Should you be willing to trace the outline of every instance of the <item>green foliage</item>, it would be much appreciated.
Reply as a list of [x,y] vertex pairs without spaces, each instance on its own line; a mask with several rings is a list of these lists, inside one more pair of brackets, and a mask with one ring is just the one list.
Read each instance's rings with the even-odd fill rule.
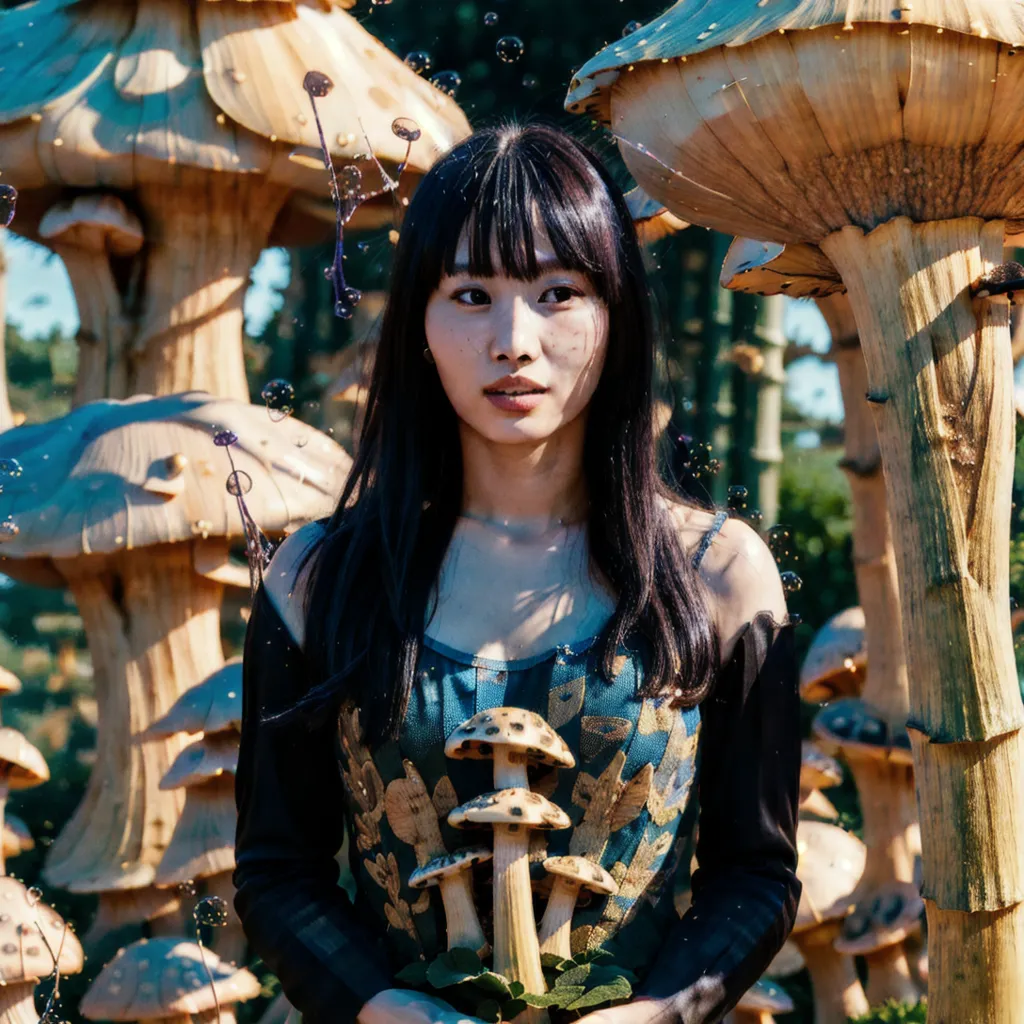
[[922,1001],[914,1005],[891,1000],[882,1006],[874,1008],[868,1015],[850,1019],[850,1024],[926,1024],[927,1016],[927,1009],[926,1002]]
[[76,349],[73,340],[62,335],[56,326],[45,337],[25,338],[14,324],[7,323],[5,336],[6,362],[10,403],[13,411],[24,413],[28,423],[44,422],[65,414],[70,408],[70,396],[77,360]]

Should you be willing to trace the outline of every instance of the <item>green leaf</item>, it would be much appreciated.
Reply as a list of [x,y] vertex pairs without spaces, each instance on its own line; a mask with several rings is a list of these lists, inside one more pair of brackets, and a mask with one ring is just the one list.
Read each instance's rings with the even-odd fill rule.
[[566,970],[574,962],[571,960],[565,960],[556,954],[550,953],[541,953],[541,967],[554,969],[560,971]]
[[636,982],[636,978],[631,972],[619,967],[608,965],[593,965],[587,981],[587,987],[592,988],[598,985],[617,983],[620,979],[628,984]]
[[424,961],[416,961],[403,968],[395,974],[395,979],[404,983],[414,986],[423,986],[427,984],[428,968],[428,964]]
[[505,997],[513,996],[508,981],[504,976],[490,971],[485,971],[471,979],[471,984],[490,995]]
[[498,1022],[502,1020],[502,1009],[498,1002],[492,999],[487,999],[478,1004],[474,1012],[476,1016],[486,1021],[493,1022]]
[[521,982],[517,981],[513,981],[508,985],[510,994],[513,998],[517,998],[523,995],[525,988]]
[[503,1020],[511,1021],[529,1007],[524,999],[516,998],[505,1002],[502,1006],[501,1011]]
[[573,987],[560,989],[544,994],[537,994],[525,993],[521,998],[527,1005],[537,1007],[564,1007],[584,994],[584,986],[575,986]]
[[588,964],[574,967],[562,974],[557,980],[554,987],[556,988],[571,987],[581,985],[585,986],[588,979],[593,968]]
[[456,968],[461,970],[468,974],[478,974],[483,968],[482,962],[476,951],[465,947],[456,947],[447,952],[451,961]]
[[584,965],[602,959],[610,959],[612,954],[608,950],[599,947],[589,950],[587,950],[573,957],[573,962],[579,965]]
[[602,1004],[629,998],[632,992],[631,986],[621,977],[615,981],[597,986],[587,991],[580,997],[566,1008],[572,1010],[578,1010],[595,1007]]
[[440,954],[428,967],[426,977],[429,982],[434,988],[443,989],[474,978],[484,971],[476,954],[469,950],[455,949]]

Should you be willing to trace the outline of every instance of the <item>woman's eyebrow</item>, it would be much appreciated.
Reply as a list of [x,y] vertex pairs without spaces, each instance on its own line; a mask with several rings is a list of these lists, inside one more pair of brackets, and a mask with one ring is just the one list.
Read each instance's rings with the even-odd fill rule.
[[[555,256],[541,258],[536,260],[536,277],[539,277],[548,272],[566,269]],[[470,267],[468,259],[459,259],[452,266],[450,276],[470,274]]]

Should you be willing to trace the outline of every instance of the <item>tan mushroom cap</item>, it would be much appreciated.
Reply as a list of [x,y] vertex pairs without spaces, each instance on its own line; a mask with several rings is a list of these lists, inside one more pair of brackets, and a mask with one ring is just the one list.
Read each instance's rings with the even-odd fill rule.
[[861,901],[845,921],[833,944],[837,951],[851,955],[867,955],[897,944],[919,931],[925,906],[916,883],[890,881],[872,892],[872,898]]
[[450,825],[457,828],[470,828],[480,826],[507,825],[514,831],[517,825],[529,828],[556,830],[570,827],[571,821],[565,812],[539,793],[524,788],[512,788],[485,793],[461,805],[450,812],[448,819]]
[[[232,469],[225,450],[212,442],[218,431],[229,430],[238,436],[230,451],[243,486],[251,485],[244,497],[254,519],[269,536],[280,536],[332,511],[352,461],[337,442],[292,417],[274,423],[264,408],[195,391],[159,397],[144,396],[90,403],[48,423],[19,427],[0,434],[0,457],[17,458],[23,470],[20,476],[6,481],[0,497],[0,520],[11,517],[19,530],[0,545],[5,572],[18,577],[37,563],[52,566],[54,559],[71,559],[184,541],[229,542],[244,537],[236,499],[225,486]],[[173,488],[159,485],[178,480]]]
[[514,707],[499,707],[477,713],[453,731],[445,744],[445,756],[455,759],[491,759],[495,747],[503,747],[508,751],[523,755],[531,762],[542,765],[571,768],[575,766],[575,758],[566,743],[539,714]]
[[866,847],[860,839],[836,826],[820,822],[805,820],[798,824],[797,843],[799,857],[797,876],[803,886],[794,933],[809,929],[819,924],[844,918],[854,905],[853,893],[864,871],[866,860]]
[[805,657],[800,674],[800,695],[804,700],[814,703],[827,701],[837,697],[858,695],[863,684],[863,678],[867,665],[864,611],[856,605],[837,613],[823,625],[815,636]]
[[223,961],[210,949],[180,938],[169,937],[139,940],[124,948],[102,969],[82,999],[79,1008],[82,1015],[93,1020],[126,1021],[146,1021],[183,1014],[195,1014],[214,1009],[216,1004],[225,1005],[254,998],[260,994],[260,983],[251,972]]
[[33,849],[35,845],[34,839],[26,823],[19,817],[9,812],[5,812],[3,822],[2,845],[4,858],[12,858]]
[[795,1008],[793,1001],[786,991],[772,981],[762,978],[757,981],[740,999],[736,1007],[739,1011],[762,1012],[783,1014],[792,1012]]
[[573,880],[579,883],[581,887],[602,895],[612,895],[618,892],[619,885],[610,874],[600,865],[581,856],[569,855],[547,858],[543,863],[545,870],[550,874]]
[[784,978],[800,972],[805,966],[804,957],[795,943],[791,940],[787,940],[773,959],[764,973],[767,978]]
[[79,940],[55,911],[32,894],[20,881],[8,876],[0,876],[0,986],[45,978],[53,972],[55,954],[62,975],[81,972],[84,962],[84,954]]
[[232,730],[204,736],[182,749],[160,781],[159,788],[165,790],[195,786],[214,778],[226,775],[234,775],[237,769],[240,736]]
[[444,879],[457,874],[472,866],[492,859],[494,853],[488,846],[470,846],[439,856],[412,872],[408,881],[409,887],[418,889],[437,885]]
[[843,780],[842,768],[837,760],[817,747],[813,741],[804,740],[801,745],[802,755],[800,777],[800,791],[818,790],[835,787],[841,784]]
[[0,696],[6,696],[20,693],[22,689],[22,684],[18,677],[8,670],[0,665]]
[[729,247],[720,275],[720,285],[730,290],[766,296],[785,295],[794,298],[821,297],[845,291],[839,272],[817,245],[795,244],[786,245],[736,237]]
[[18,731],[8,727],[0,727],[0,763],[9,765],[8,787],[13,790],[32,788],[49,780],[50,774],[48,766],[41,752]]
[[133,255],[142,248],[144,241],[143,229],[138,217],[127,208],[121,199],[112,195],[80,195],[69,201],[56,204],[43,215],[38,228],[40,237],[49,241],[70,245],[96,252],[108,252],[117,256]]
[[241,727],[242,704],[242,657],[235,657],[200,683],[190,688],[177,699],[165,715],[155,721],[141,736],[148,740],[169,737],[178,733],[215,733]]
[[655,200],[638,186],[626,193],[624,197],[639,238],[641,245],[648,246],[670,235],[686,229],[691,225],[672,214],[662,203]]

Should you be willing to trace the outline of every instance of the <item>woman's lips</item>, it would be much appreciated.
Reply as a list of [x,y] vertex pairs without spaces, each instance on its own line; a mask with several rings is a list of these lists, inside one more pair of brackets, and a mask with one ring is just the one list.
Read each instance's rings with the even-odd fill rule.
[[484,396],[494,405],[503,411],[516,412],[528,412],[537,407],[547,391],[513,392],[487,391]]

